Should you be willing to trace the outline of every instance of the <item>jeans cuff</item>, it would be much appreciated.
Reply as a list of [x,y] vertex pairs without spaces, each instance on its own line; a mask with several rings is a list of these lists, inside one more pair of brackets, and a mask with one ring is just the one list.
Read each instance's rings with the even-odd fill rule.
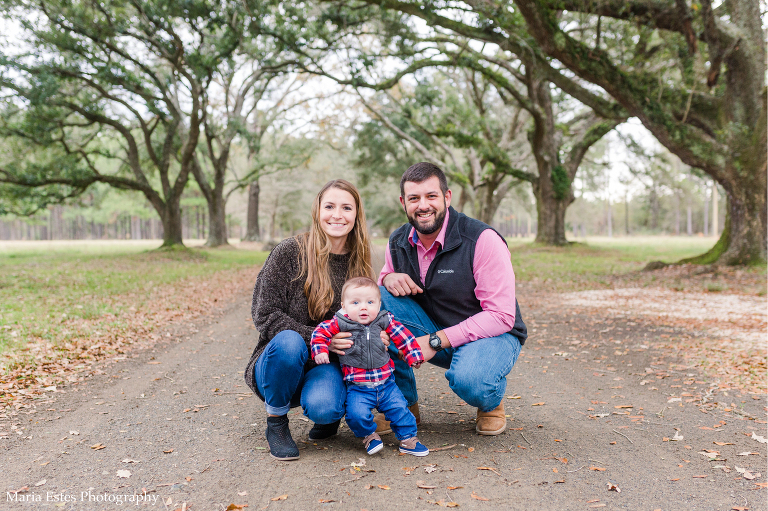
[[290,411],[290,404],[280,407],[274,407],[269,405],[265,403],[265,407],[267,414],[272,415],[280,416],[285,415]]

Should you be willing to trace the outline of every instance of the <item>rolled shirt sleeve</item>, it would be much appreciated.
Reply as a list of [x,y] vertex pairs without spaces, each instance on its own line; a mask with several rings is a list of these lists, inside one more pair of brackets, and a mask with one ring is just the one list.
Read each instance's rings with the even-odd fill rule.
[[[452,346],[456,347],[478,339],[494,337],[511,330],[514,326],[516,306],[515,297],[515,276],[508,247],[496,232],[487,228],[479,237],[475,248],[473,273],[476,284],[475,293],[483,310],[456,325],[446,328],[444,332]],[[387,265],[386,263],[379,280],[383,279]]]

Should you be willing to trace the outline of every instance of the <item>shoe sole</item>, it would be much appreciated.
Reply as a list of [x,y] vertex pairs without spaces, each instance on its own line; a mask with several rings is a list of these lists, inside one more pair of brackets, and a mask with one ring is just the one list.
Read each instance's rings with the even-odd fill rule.
[[408,454],[413,455],[419,457],[427,456],[430,452],[428,450],[424,452],[414,452],[402,449],[398,450],[404,454]]
[[271,453],[270,452],[270,456],[275,459],[281,461],[289,461],[298,460],[300,456],[290,457],[278,457]]
[[323,440],[330,438],[337,435],[337,433],[332,434],[334,435],[325,436],[317,438],[310,436],[308,436],[308,440],[312,441],[316,441]]
[[480,429],[476,427],[476,431],[479,435],[488,436],[494,436],[498,435],[502,433],[506,430],[507,426],[506,423],[501,429],[494,431],[480,430]]
[[383,449],[384,445],[383,443],[375,447],[371,450],[367,451],[368,455],[372,455],[377,453],[381,451]]

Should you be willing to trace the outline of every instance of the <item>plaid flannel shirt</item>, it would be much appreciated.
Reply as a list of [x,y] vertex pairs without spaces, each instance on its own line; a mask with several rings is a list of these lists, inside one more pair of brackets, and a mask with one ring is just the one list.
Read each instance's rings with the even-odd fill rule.
[[[396,347],[405,354],[406,362],[411,366],[423,362],[424,359],[419,346],[411,332],[401,323],[395,319],[391,313],[387,312],[389,323],[385,330]],[[383,367],[372,369],[364,369],[342,365],[344,380],[355,383],[376,383],[385,381],[394,372],[394,362],[390,359]],[[331,338],[340,332],[338,321],[335,315],[333,319],[320,323],[312,333],[311,342],[311,353],[313,360],[319,353],[328,353]]]

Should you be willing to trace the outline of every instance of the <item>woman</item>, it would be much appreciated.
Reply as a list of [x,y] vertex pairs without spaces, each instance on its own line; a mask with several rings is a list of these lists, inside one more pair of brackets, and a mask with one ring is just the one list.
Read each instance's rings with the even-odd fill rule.
[[[293,460],[299,458],[299,451],[290,434],[287,413],[291,407],[301,405],[305,414],[315,423],[309,434],[309,440],[323,439],[336,434],[343,415],[346,391],[338,361],[334,356],[331,364],[317,365],[312,362],[308,348],[313,330],[320,322],[330,319],[340,307],[341,289],[346,279],[361,276],[372,277],[371,253],[363,207],[358,190],[346,180],[332,180],[321,189],[312,206],[312,222],[309,232],[282,241],[271,253],[258,276],[252,302],[252,319],[261,336],[245,371],[246,384],[265,402],[268,417],[266,435],[272,457],[281,460]],[[348,332],[332,338],[331,352],[338,353],[351,346]]]

